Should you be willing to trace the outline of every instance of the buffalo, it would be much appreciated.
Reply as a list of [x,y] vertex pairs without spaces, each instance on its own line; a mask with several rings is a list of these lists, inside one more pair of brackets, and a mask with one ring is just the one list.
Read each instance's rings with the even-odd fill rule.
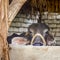
[[43,46],[41,45],[50,46],[55,46],[56,44],[56,43],[53,36],[51,36],[53,35],[49,33],[50,31],[50,30],[49,26],[44,23],[35,23],[31,24],[28,28],[28,30],[29,34],[33,37],[32,38],[31,44],[35,46]]

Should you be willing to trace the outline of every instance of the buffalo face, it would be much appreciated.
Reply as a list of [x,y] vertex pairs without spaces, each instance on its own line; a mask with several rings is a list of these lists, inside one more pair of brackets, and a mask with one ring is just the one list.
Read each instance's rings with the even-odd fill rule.
[[[29,26],[28,31],[30,35],[33,37],[32,40],[33,40],[32,42],[34,46],[36,44],[36,45],[40,45],[41,46],[41,45],[44,45],[45,42],[45,45],[49,45],[50,46],[50,45],[54,45],[52,43],[54,40],[53,36],[51,34],[49,34],[49,30],[50,30],[49,27],[45,23],[41,23],[39,24],[39,23],[34,23],[31,25]],[[35,36],[35,38],[34,37]],[[33,39],[34,39],[34,40]],[[45,41],[44,41],[45,40]],[[51,43],[51,44],[50,44]]]

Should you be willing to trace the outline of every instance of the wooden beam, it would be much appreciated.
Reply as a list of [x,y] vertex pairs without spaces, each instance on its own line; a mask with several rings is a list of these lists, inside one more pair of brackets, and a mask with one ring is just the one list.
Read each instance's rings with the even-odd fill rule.
[[9,27],[12,21],[15,17],[21,8],[22,6],[26,1],[27,0],[13,0],[8,9],[8,23]]
[[58,12],[58,0],[56,0],[55,3],[55,12]]
[[51,11],[54,12],[54,0],[51,2]]
[[60,10],[60,0],[58,0],[58,13]]

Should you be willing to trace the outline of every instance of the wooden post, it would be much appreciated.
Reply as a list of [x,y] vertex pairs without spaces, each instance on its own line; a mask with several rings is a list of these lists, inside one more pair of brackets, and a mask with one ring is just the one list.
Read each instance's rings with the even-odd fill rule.
[[[2,59],[3,60],[9,60],[9,54],[8,49],[7,38],[8,26],[9,28],[8,23],[9,20],[13,20],[13,19],[16,15],[26,0],[13,0],[13,1],[10,6],[9,5],[9,4],[8,0],[0,0],[0,60]],[[9,7],[10,9],[7,8]],[[15,10],[15,8],[16,8],[16,9]],[[7,11],[8,10],[10,11]],[[14,13],[13,14],[13,12],[14,12]]]
[[7,32],[8,28],[7,30],[8,26],[8,21],[7,8],[7,4],[8,6],[7,2],[8,4],[7,0],[0,0],[0,45],[1,49],[0,50],[3,50],[1,51],[3,52],[0,51],[0,52],[2,56],[0,56],[2,58],[0,60],[2,59],[7,60],[9,60],[8,50],[8,46],[6,38],[7,38],[7,34],[8,30]]

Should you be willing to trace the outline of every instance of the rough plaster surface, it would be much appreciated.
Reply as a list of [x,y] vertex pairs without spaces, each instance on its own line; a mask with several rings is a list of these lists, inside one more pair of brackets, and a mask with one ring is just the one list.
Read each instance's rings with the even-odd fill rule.
[[12,48],[10,51],[10,59],[13,60],[60,60],[60,47],[58,46],[11,46]]

